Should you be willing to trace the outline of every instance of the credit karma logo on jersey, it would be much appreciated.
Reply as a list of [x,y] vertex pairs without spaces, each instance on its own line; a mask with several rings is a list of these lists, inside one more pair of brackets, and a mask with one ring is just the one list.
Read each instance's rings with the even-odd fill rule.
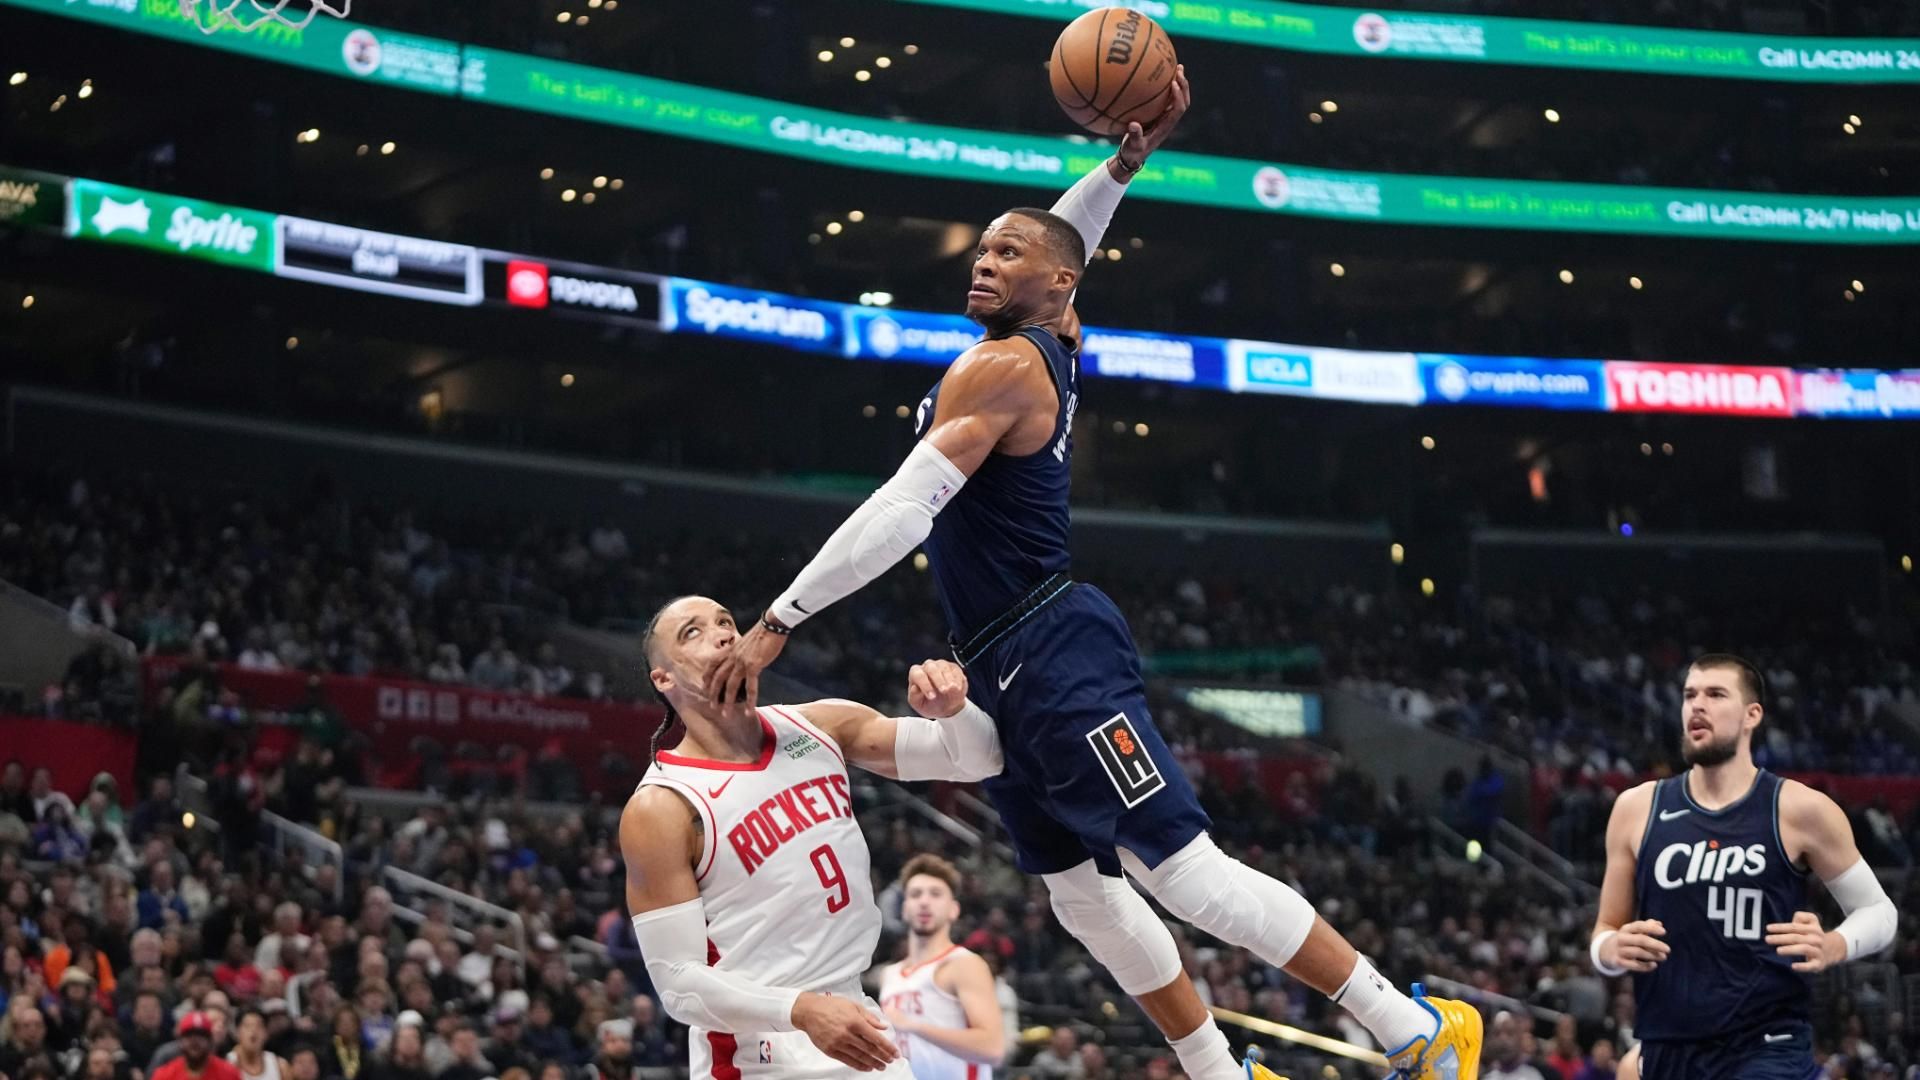
[[667,330],[772,342],[815,351],[843,352],[844,305],[814,301],[778,294],[729,287],[674,277],[670,282],[671,299],[663,326]]
[[1609,408],[1614,411],[1695,413],[1779,417],[1794,416],[1794,385],[1790,368],[1647,363],[1610,361],[1605,364]]
[[979,327],[964,317],[902,310],[886,310],[850,306],[844,309],[852,327],[845,347],[847,357],[938,364],[948,363],[981,339]]
[[1605,408],[1604,367],[1599,361],[1548,361],[1519,357],[1490,357],[1437,354],[1420,356],[1427,401],[1435,402],[1554,408],[1597,411]]

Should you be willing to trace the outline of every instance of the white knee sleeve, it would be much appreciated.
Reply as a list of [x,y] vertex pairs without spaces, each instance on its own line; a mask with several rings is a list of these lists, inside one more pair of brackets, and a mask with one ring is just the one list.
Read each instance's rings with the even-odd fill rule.
[[1102,876],[1090,860],[1063,873],[1044,875],[1053,910],[1061,923],[1111,973],[1122,990],[1132,997],[1160,989],[1173,982],[1182,970],[1178,948],[1169,930],[1149,905],[1125,879]]
[[1123,848],[1119,853],[1123,865],[1159,902],[1180,919],[1228,943],[1248,949],[1275,967],[1283,967],[1292,959],[1311,930],[1317,913],[1298,892],[1226,855],[1205,833],[1154,868],[1148,869],[1137,856]]

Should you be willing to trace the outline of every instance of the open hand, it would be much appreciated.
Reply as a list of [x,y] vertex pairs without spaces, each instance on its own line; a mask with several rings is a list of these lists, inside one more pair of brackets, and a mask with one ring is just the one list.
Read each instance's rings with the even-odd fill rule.
[[1166,108],[1146,125],[1131,121],[1116,154],[1129,171],[1137,171],[1149,156],[1165,142],[1191,105],[1190,85],[1184,73],[1184,65],[1178,65],[1168,96],[1169,100]]
[[899,1052],[886,1035],[886,1021],[854,1001],[832,995],[808,992],[801,994],[792,1011],[792,1019],[797,1029],[805,1032],[814,1045],[829,1057],[859,1071],[879,1071],[899,1057]]
[[728,654],[710,673],[707,686],[710,701],[717,706],[742,705],[750,708],[757,703],[758,675],[776,659],[784,647],[787,636],[773,633],[757,622],[748,632],[735,642]]
[[951,661],[932,659],[913,666],[909,670],[908,700],[915,713],[930,719],[944,719],[957,713],[966,703],[968,682],[963,668]]

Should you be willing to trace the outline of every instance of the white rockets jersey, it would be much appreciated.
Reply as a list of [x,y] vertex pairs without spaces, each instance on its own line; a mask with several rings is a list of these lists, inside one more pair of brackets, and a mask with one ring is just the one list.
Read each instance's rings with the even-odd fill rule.
[[[762,754],[754,763],[720,763],[661,752],[639,784],[666,787],[680,794],[702,819],[702,850],[694,869],[708,924],[708,964],[764,985],[859,994],[858,977],[870,963],[883,926],[871,885],[869,850],[853,811],[846,765],[839,745],[789,707],[770,706],[757,709],[763,732]],[[770,1057],[776,1036],[696,1032],[689,1043],[693,1077],[738,1078],[737,1067]]]
[[[904,962],[888,965],[882,972],[880,996],[882,1006],[920,1019],[934,1028],[963,1029],[969,1026],[964,1008],[958,998],[937,985],[934,976],[944,961],[970,952],[960,946],[955,945],[917,965],[909,965]],[[899,1045],[911,1068],[915,1080],[991,1080],[991,1071],[987,1066],[968,1061],[916,1034],[902,1033]]]

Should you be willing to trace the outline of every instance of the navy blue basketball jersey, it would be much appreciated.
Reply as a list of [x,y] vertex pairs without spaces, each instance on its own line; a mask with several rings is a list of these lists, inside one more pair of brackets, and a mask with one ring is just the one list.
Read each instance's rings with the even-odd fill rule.
[[1777,823],[1782,778],[1761,769],[1747,795],[1720,810],[1706,810],[1691,799],[1686,774],[1658,781],[1638,857],[1635,884],[1639,918],[1661,920],[1672,952],[1652,973],[1635,974],[1636,1034],[1648,1040],[1702,1040],[1749,1032],[1764,1025],[1807,1020],[1811,1010],[1808,978],[1791,970],[1794,958],[1780,956],[1764,939],[1766,924],[1790,921],[1806,902],[1806,875],[1789,861]]
[[[946,508],[935,517],[931,535],[924,545],[941,606],[956,640],[965,640],[1051,575],[1069,570],[1071,427],[1078,400],[1077,354],[1045,328],[1030,326],[1015,332],[1039,348],[1053,378],[1059,401],[1054,436],[1036,453],[1017,457],[992,452]],[[937,382],[918,407],[915,434],[923,438],[931,427],[941,387]]]

